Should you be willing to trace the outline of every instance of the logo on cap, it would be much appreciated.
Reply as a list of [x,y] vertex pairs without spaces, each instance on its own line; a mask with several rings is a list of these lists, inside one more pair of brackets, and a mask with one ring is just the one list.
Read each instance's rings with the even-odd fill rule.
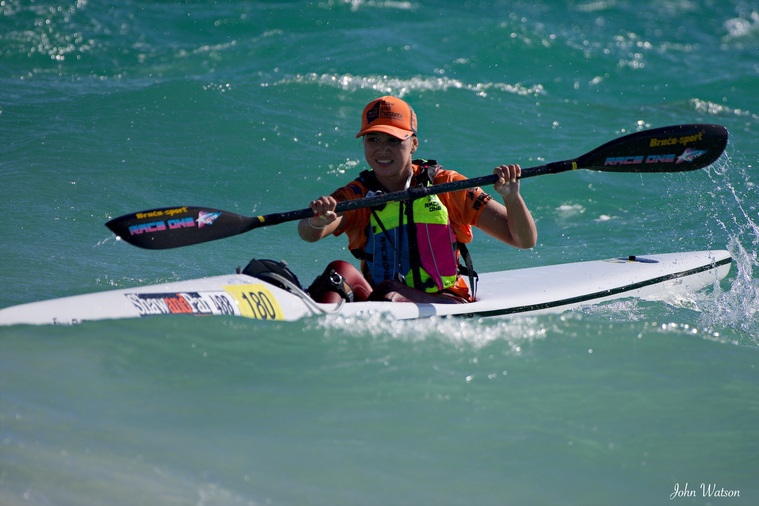
[[392,103],[382,100],[376,102],[376,104],[367,111],[366,115],[367,123],[370,124],[380,118],[386,119],[393,121],[403,122],[403,114],[392,110]]
[[367,124],[370,124],[376,120],[380,117],[380,105],[381,101],[377,101],[366,113],[366,118]]

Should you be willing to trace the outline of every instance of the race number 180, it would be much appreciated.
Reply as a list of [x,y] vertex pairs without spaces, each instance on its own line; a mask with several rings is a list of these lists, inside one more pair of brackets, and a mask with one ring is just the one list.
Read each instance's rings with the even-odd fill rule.
[[262,320],[283,320],[284,316],[278,303],[270,291],[264,285],[256,284],[225,286],[224,288],[235,300],[242,316]]

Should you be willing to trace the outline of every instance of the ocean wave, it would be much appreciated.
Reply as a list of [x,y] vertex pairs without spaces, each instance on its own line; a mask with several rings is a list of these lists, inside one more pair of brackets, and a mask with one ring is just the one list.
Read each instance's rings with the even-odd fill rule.
[[728,115],[745,117],[749,117],[755,120],[759,120],[759,115],[758,115],[747,110],[736,108],[731,108],[727,106],[710,101],[696,98],[689,99],[689,104],[698,112],[710,115]]
[[754,38],[759,32],[759,12],[754,11],[749,14],[748,18],[742,17],[732,18],[724,22],[723,26],[728,33],[724,38],[726,42],[738,39]]
[[399,78],[386,75],[378,76],[357,76],[349,74],[328,74],[309,73],[297,75],[276,81],[271,85],[278,86],[294,84],[308,84],[313,83],[324,86],[334,87],[344,91],[354,91],[368,89],[380,93],[391,94],[401,97],[413,92],[424,91],[446,91],[452,89],[468,91],[485,98],[491,91],[496,91],[526,96],[536,96],[545,95],[545,90],[542,84],[529,85],[494,82],[470,84],[458,79],[454,79],[446,77],[423,77]]
[[364,8],[377,8],[394,9],[404,11],[414,11],[419,8],[419,4],[409,1],[387,0],[328,0],[318,4],[319,7],[329,9],[345,5],[350,6],[350,10],[354,12]]
[[358,317],[332,316],[311,320],[310,325],[316,326],[321,332],[334,332],[343,337],[347,335],[360,336],[370,335],[375,338],[413,342],[421,342],[429,340],[440,340],[461,347],[480,349],[496,341],[507,343],[510,352],[516,355],[520,355],[526,345],[536,340],[541,340],[551,333],[560,332],[556,324],[562,317],[550,317],[539,319],[532,317],[499,318],[487,319],[433,318],[410,320],[397,320],[382,312],[371,312]]

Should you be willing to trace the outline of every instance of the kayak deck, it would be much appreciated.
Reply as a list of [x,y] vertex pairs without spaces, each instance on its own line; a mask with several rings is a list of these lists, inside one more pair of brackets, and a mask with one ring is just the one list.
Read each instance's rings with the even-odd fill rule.
[[266,320],[294,321],[320,314],[354,315],[369,312],[387,313],[398,320],[441,316],[478,316],[482,317],[563,312],[580,306],[629,297],[646,297],[680,291],[696,291],[712,285],[727,276],[732,260],[728,251],[716,250],[636,256],[543,266],[480,274],[476,301],[469,304],[432,304],[377,302],[360,302],[340,304],[319,304],[297,292],[293,293],[248,275],[234,274],[72,296],[0,309],[0,325],[29,324],[73,324],[95,320],[148,317],[157,315],[238,316]]
[[[465,305],[405,304],[409,308],[394,308],[399,304],[385,303],[394,307],[390,311],[398,318],[412,318],[455,315],[488,317],[521,314],[535,314],[558,313],[589,304],[596,304],[616,299],[634,297],[643,298],[661,294],[687,291],[694,292],[707,287],[727,276],[733,259],[726,250],[638,256],[536,267],[481,274],[477,293],[478,301]],[[340,313],[360,311],[362,303],[353,303]]]

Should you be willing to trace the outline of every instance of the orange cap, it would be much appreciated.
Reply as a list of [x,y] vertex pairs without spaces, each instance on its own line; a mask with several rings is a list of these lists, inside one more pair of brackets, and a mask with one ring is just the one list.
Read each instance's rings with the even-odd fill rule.
[[371,102],[363,109],[361,130],[355,137],[360,137],[370,132],[382,132],[404,140],[417,133],[417,118],[412,108],[404,101],[398,98],[390,96],[383,96]]

